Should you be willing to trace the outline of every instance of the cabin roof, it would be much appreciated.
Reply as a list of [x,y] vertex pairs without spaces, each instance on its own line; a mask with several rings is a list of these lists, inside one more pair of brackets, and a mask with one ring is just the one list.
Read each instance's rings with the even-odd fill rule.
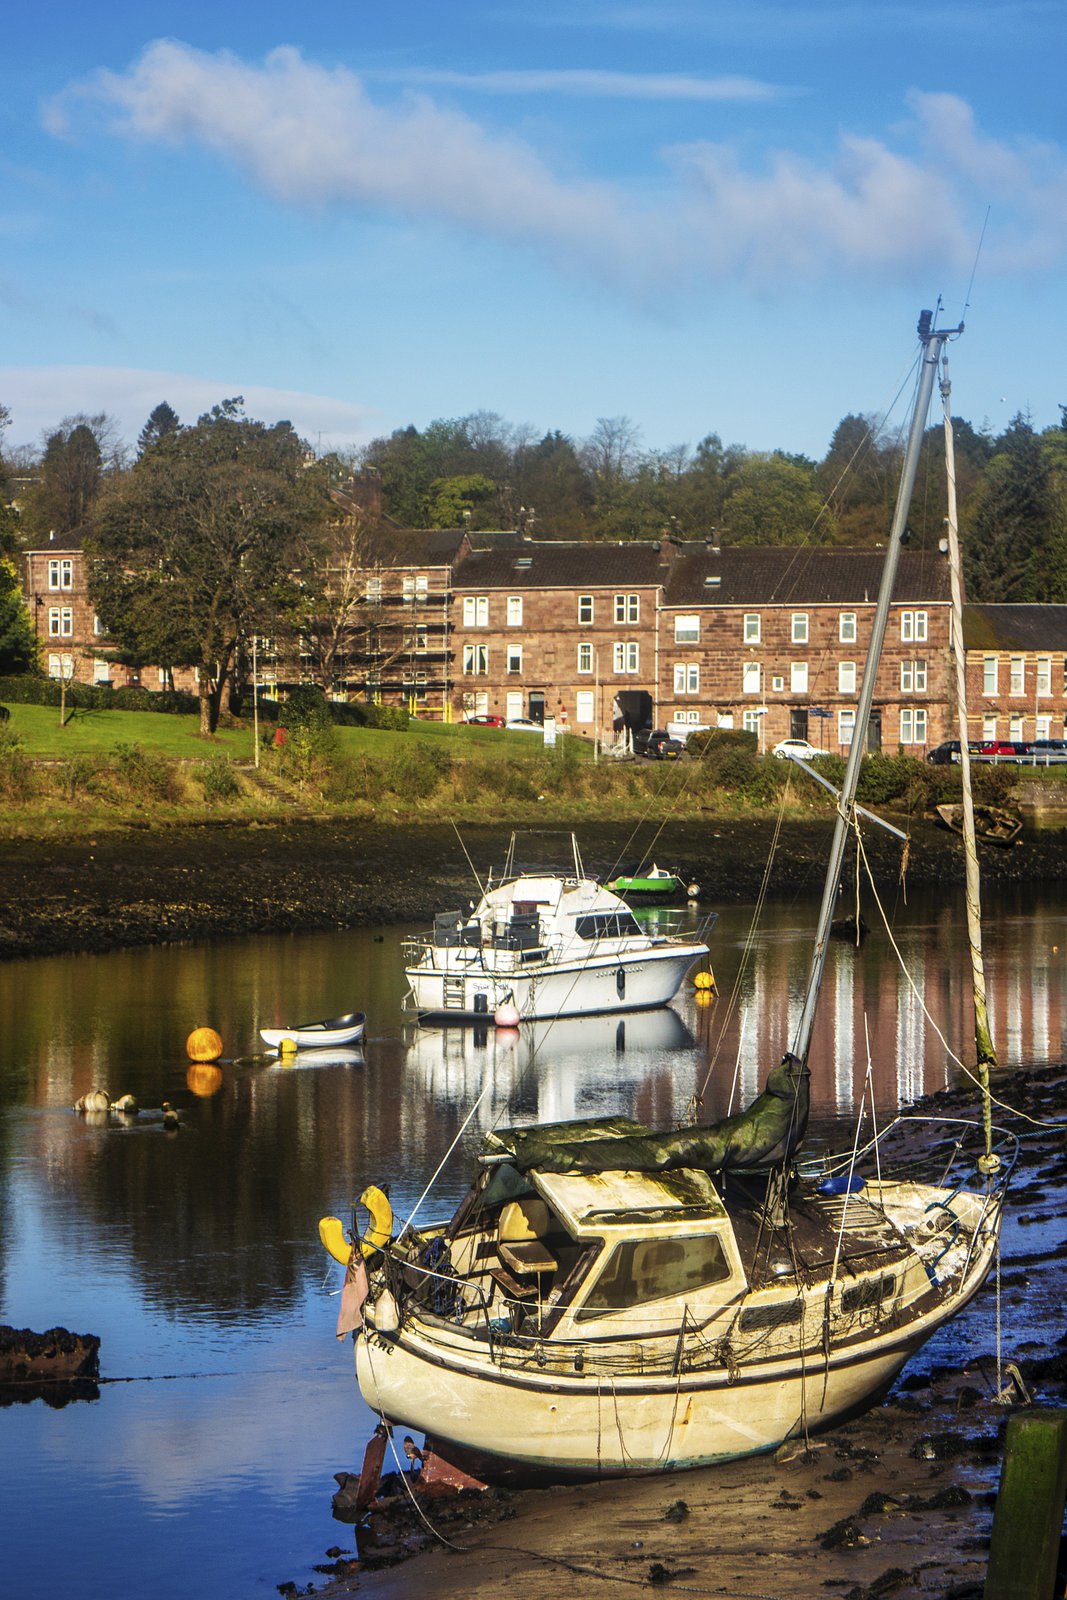
[[585,1174],[552,1174],[531,1170],[528,1177],[575,1237],[633,1236],[636,1230],[658,1234],[705,1231],[709,1221],[722,1221],[727,1215],[710,1176],[701,1170],[680,1168],[663,1174],[617,1170]]

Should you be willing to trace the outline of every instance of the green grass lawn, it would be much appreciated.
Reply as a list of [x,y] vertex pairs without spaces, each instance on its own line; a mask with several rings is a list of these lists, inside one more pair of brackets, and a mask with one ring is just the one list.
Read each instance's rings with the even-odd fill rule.
[[[26,756],[42,759],[58,759],[85,754],[106,754],[119,744],[138,745],[167,757],[201,761],[216,753],[240,761],[251,761],[254,756],[253,728],[221,728],[211,740],[199,737],[199,717],[119,710],[74,710],[61,729],[58,708],[12,703],[8,728],[20,737]],[[541,734],[534,732],[412,720],[406,732],[341,726],[336,729],[340,755],[388,756],[397,746],[412,741],[448,741],[457,755],[537,755],[543,747]],[[591,756],[593,746],[583,739],[571,739],[572,746],[580,756]]]

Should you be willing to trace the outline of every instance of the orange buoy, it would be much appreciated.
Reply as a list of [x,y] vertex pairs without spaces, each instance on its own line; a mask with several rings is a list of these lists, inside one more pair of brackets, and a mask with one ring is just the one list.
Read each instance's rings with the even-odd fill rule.
[[203,1098],[210,1097],[221,1088],[223,1081],[223,1071],[215,1064],[201,1060],[192,1062],[187,1070],[186,1080],[189,1088],[196,1095]]
[[219,1034],[209,1027],[197,1027],[189,1036],[186,1043],[187,1054],[192,1061],[214,1062],[223,1052],[223,1042]]

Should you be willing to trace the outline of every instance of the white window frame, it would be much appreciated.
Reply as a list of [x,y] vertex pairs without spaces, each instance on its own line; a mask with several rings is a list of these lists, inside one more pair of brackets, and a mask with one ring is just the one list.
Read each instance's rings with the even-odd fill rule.
[[850,747],[855,733],[856,717],[856,710],[852,707],[841,707],[838,711],[838,746]]
[[381,575],[368,577],[366,584],[366,599],[373,603],[380,603],[383,595],[383,581]]
[[902,707],[900,711],[900,725],[899,742],[901,746],[919,744],[924,746],[927,741],[927,712],[925,707]]
[[594,655],[593,644],[586,642],[580,642],[577,647],[577,673],[582,674],[592,674],[594,670]]
[[594,618],[594,598],[592,594],[578,595],[578,619],[579,625],[592,625]]
[[674,693],[679,694],[694,694],[699,693],[699,685],[700,671],[699,664],[693,663],[674,663]]
[[637,624],[640,619],[640,596],[636,593],[627,593],[614,595],[614,619],[617,624]]
[[779,675],[772,677],[771,686],[773,692],[784,692],[785,684],[784,676]]
[[742,664],[742,693],[749,694],[759,694],[761,689],[761,663],[757,661],[749,661]]
[[463,627],[488,627],[488,596],[464,596],[463,601]]
[[1010,663],[1009,694],[1013,696],[1021,696],[1025,694],[1025,656],[1011,656]]
[[796,694],[808,694],[808,662],[793,662],[790,666],[790,692]]
[[983,718],[982,731],[982,739],[987,742],[996,740],[997,736],[997,717],[994,715],[985,715]]
[[480,643],[470,643],[464,645],[464,658],[463,669],[464,675],[488,675],[488,646]]
[[676,615],[674,633],[675,643],[698,643],[700,638],[700,618],[696,615]]
[[[761,718],[760,712],[755,708],[746,708],[743,713],[742,726],[745,731],[759,734]],[[732,727],[732,717],[725,721],[720,716],[719,727],[728,726]]]
[[506,671],[508,675],[521,674],[523,669],[523,648],[521,644],[509,644],[506,648]]
[[1009,739],[1013,741],[1021,741],[1023,738],[1023,727],[1024,717],[1022,713],[1013,713],[1009,718]]
[[575,720],[577,724],[590,725],[595,722],[595,692],[591,690],[577,690],[575,696]]
[[746,613],[743,618],[743,642],[747,644],[761,644],[761,613]]
[[505,714],[506,720],[512,720],[523,717],[525,713],[524,691],[507,691],[505,697]]
[[616,674],[633,674],[639,672],[639,644],[635,641],[614,641],[613,646],[613,669]]
[[1052,658],[1048,656],[1041,656],[1037,657],[1036,672],[1035,697],[1050,697],[1051,691]]
[[61,633],[60,619],[61,617],[61,608],[57,607],[50,607],[48,613],[48,633],[49,637],[59,637]]
[[1048,740],[1051,736],[1052,715],[1047,713],[1041,713],[1036,716],[1035,721],[1035,738],[1043,740]]
[[48,560],[48,581],[47,586],[50,591],[60,590],[60,563],[58,558]]
[[927,638],[927,611],[908,611],[901,612],[901,642],[925,642]]
[[839,614],[839,641],[843,643],[855,643],[857,638],[857,614],[853,612],[844,612]]
[[983,665],[982,694],[988,696],[997,694],[998,668],[998,657],[994,655],[985,655],[983,659]]
[[922,693],[927,691],[927,663],[925,658],[912,659],[900,662],[900,688],[902,693]]
[[857,665],[855,661],[839,661],[838,666],[838,692],[845,694],[856,694]]
[[791,613],[791,642],[795,644],[808,644],[809,630],[809,613]]
[[523,626],[523,596],[507,596],[506,621],[508,627]]

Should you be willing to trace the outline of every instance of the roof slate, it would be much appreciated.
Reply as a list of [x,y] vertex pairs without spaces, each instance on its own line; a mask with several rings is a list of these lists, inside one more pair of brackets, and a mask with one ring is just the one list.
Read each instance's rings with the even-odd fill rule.
[[662,584],[670,568],[663,561],[658,543],[575,543],[522,541],[505,548],[475,549],[457,564],[452,585],[458,590],[520,589],[589,589],[603,587],[635,589]]
[[[705,605],[728,606],[846,604],[875,603],[885,559],[884,549],[845,549],[834,547],[729,547],[716,551],[705,546],[680,558],[666,587],[664,604],[667,608]],[[893,596],[894,603],[947,603],[950,598],[948,563],[937,551],[912,551],[902,549]],[[712,585],[705,580],[716,576],[720,581]]]
[[1046,650],[1067,651],[1067,605],[1037,604],[976,604],[966,605],[964,613],[964,640],[966,650],[1008,650],[1035,651]]

